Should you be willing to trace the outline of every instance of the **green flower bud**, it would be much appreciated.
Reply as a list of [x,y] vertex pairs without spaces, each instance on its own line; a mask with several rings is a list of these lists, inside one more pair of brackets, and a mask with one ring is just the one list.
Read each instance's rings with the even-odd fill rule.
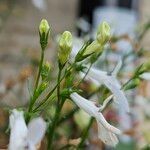
[[110,27],[108,23],[104,21],[104,22],[101,23],[98,28],[97,35],[97,40],[100,44],[104,45],[110,38],[111,34],[110,33]]
[[143,64],[143,72],[150,72],[150,62],[146,62],[148,63]]
[[103,48],[101,44],[96,40],[94,41],[88,46],[87,47],[84,53],[84,55],[89,55],[90,54],[99,52],[103,50]]
[[128,90],[136,88],[140,83],[140,79],[138,78],[133,79],[130,83],[129,81],[129,85],[128,83],[124,88],[126,90]]
[[58,54],[59,62],[62,64],[60,65],[64,65],[68,59],[69,56],[72,48],[72,35],[69,31],[65,31],[61,36],[59,40],[59,44],[58,42],[59,49]]
[[42,19],[40,23],[39,30],[39,31],[41,35],[44,34],[46,35],[49,31],[50,27],[46,19]]
[[46,61],[46,62],[42,67],[41,74],[42,80],[46,79],[48,77],[50,69],[51,69],[51,67],[48,61]]
[[49,33],[50,31],[50,27],[47,21],[48,20],[42,19],[41,23],[40,21],[39,30],[40,38],[40,42],[42,49],[43,51],[47,45]]

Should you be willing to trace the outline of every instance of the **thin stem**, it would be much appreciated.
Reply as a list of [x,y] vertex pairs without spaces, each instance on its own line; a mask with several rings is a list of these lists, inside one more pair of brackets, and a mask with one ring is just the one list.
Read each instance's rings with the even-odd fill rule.
[[[36,90],[38,86],[41,72],[44,59],[44,50],[41,50],[41,57],[39,65],[39,69],[36,81],[33,94],[33,97],[30,98],[30,102],[28,112],[31,112],[34,104],[37,98],[36,94]],[[27,119],[30,120],[30,117]]]
[[[58,106],[60,102],[60,84],[58,84],[57,88],[57,92],[58,102]],[[58,76],[57,83],[60,83],[60,80],[62,68],[60,66],[59,69]]]
[[48,150],[51,150],[52,148],[52,144],[54,133],[55,127],[57,123],[57,119],[59,118],[60,111],[61,111],[59,107],[56,108],[55,116],[54,117],[52,126],[49,126],[48,133],[49,131],[48,136]]
[[94,120],[94,118],[92,117],[89,122],[89,123],[83,133],[81,137],[81,140],[79,144],[78,145],[77,150],[80,150],[80,147],[81,149],[85,141],[88,136],[89,130]]
[[39,83],[40,75],[42,68],[44,57],[44,50],[41,50],[41,58],[39,66],[39,69],[36,81],[34,89],[35,91],[37,88]]
[[75,108],[64,116],[65,117],[60,118],[59,123],[58,121],[58,125],[64,122],[73,116],[75,112],[76,112],[80,109],[77,107],[75,107]]
[[59,119],[61,110],[64,103],[60,103],[59,107],[58,105],[55,112],[55,116],[54,117],[52,126],[49,126],[49,130],[47,131],[49,131],[48,136],[48,150],[51,150],[52,149],[52,145],[54,134],[55,129]]
[[36,110],[45,104],[49,98],[51,96],[58,86],[66,76],[68,73],[73,67],[75,63],[74,64],[73,63],[71,67],[70,65],[70,68],[68,70],[59,81],[59,83],[57,83],[53,89],[49,92],[45,99],[43,99],[41,103],[35,108]]
[[129,79],[126,83],[122,85],[121,89],[123,89],[135,78],[133,77]]
[[80,84],[84,81],[90,70],[93,64],[91,63],[87,71],[82,79],[78,82],[77,86],[78,88]]
[[[49,126],[49,130],[48,139],[49,140],[48,143],[48,150],[51,150],[52,148],[52,143],[54,135],[54,132],[57,125],[57,123],[59,119],[61,110],[63,105],[65,101],[65,100],[61,102],[60,99],[61,101],[60,97],[61,99],[60,94],[60,85],[61,81],[65,78],[66,74],[65,72],[65,74],[61,79],[61,72],[63,68],[64,67],[59,66],[59,70],[57,82],[58,86],[57,84],[57,94],[58,102],[57,100],[58,104],[57,102],[57,107],[56,109],[54,118],[51,126]],[[73,67],[71,66],[69,70]]]

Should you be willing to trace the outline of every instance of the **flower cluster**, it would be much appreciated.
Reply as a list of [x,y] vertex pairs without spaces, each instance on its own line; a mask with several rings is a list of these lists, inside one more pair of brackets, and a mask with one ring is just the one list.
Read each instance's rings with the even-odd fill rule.
[[[110,26],[107,22],[103,22],[99,25],[95,39],[83,42],[83,39],[81,49],[76,49],[74,45],[74,40],[72,34],[68,31],[64,31],[59,37],[56,44],[57,46],[58,52],[57,56],[58,74],[56,78],[56,83],[52,84],[50,75],[53,71],[50,63],[45,58],[45,50],[48,44],[50,32],[50,27],[47,20],[43,19],[40,24],[39,28],[39,32],[41,48],[41,57],[39,63],[38,73],[33,90],[30,95],[28,108],[14,109],[12,111],[9,118],[10,130],[10,137],[8,149],[11,150],[35,150],[39,144],[40,144],[46,133],[47,143],[47,149],[53,149],[55,142],[53,141],[59,137],[56,130],[59,125],[72,117],[79,109],[83,111],[91,118],[96,120],[98,128],[98,137],[107,145],[112,146],[116,146],[119,141],[117,136],[123,134],[124,132],[110,124],[105,118],[103,114],[104,109],[107,109],[112,102],[116,106],[117,106],[125,118],[130,114],[130,110],[127,98],[124,91],[135,88],[138,85],[142,78],[149,79],[149,65],[142,65],[135,70],[130,80],[122,84],[117,77],[120,70],[123,66],[123,59],[119,59],[117,64],[114,69],[110,72],[94,67],[94,64],[100,57],[109,43],[111,36]],[[73,110],[64,116],[62,115],[63,105],[69,100],[73,101],[76,106]],[[81,141],[73,145],[76,149],[82,148],[82,147],[86,140],[88,131],[92,124],[92,120],[87,127],[85,134],[81,135]],[[96,100],[103,99],[102,106],[97,106],[90,98],[98,93],[101,94]],[[96,86],[96,90],[84,90],[84,88],[88,88],[90,82]],[[102,93],[101,89],[106,91],[106,94]]]

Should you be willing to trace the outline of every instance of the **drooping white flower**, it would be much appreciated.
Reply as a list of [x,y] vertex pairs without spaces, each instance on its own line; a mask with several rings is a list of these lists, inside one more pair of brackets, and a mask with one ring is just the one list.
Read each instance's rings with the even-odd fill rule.
[[41,118],[39,117],[34,119],[29,122],[28,127],[26,124],[24,118],[23,111],[17,111],[15,108],[12,112],[12,113],[9,118],[10,128],[11,132],[10,133],[10,137],[9,146],[8,150],[36,150],[36,145],[41,142],[42,139],[45,133],[46,129],[46,125],[45,121]]
[[[115,146],[118,142],[118,138],[117,138],[116,134],[121,134],[121,131],[108,123],[105,119],[101,112],[100,111],[100,107],[95,106],[94,102],[88,100],[82,97],[76,93],[75,92],[70,95],[70,96],[73,101],[82,109],[91,116],[95,118],[97,122],[98,126],[98,137],[106,144],[111,146]],[[112,98],[111,96],[110,98]]]
[[92,67],[89,72],[87,76],[87,78],[90,78],[92,82],[92,80],[94,80],[98,82],[100,86],[102,84],[104,85],[112,92],[116,99],[117,103],[118,103],[120,108],[121,108],[126,112],[128,113],[129,111],[129,107],[127,99],[125,96],[124,92],[121,90],[121,86],[119,82],[116,78],[116,76],[118,72],[121,67],[121,61],[119,61],[117,65],[113,71],[111,74],[110,72],[110,74],[104,71],[102,71]]

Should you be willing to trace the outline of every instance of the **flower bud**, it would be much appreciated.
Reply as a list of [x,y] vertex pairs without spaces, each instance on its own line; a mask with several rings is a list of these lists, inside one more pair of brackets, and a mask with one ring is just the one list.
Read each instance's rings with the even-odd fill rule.
[[46,35],[49,31],[50,28],[48,23],[46,19],[42,19],[41,23],[40,21],[39,31],[41,35],[44,34]]
[[84,55],[88,55],[94,53],[102,51],[103,48],[100,43],[96,40],[94,41],[88,46],[87,47],[84,53]]
[[50,69],[51,69],[51,67],[48,61],[42,66],[41,74],[42,80],[46,79],[48,77]]
[[97,35],[97,41],[101,44],[103,45],[104,44],[109,40],[111,35],[110,32],[110,27],[108,23],[104,21],[104,22],[101,23],[98,28]]
[[150,62],[145,62],[147,63],[143,64],[143,69],[144,67],[143,71],[144,70],[143,72],[150,72]]
[[133,79],[130,83],[129,81],[129,85],[128,83],[124,88],[126,90],[128,90],[136,88],[140,83],[140,79],[138,78]]
[[44,50],[47,45],[49,33],[50,31],[50,27],[47,21],[48,20],[42,19],[42,21],[40,23],[39,27],[40,41],[42,49]]
[[65,31],[61,36],[59,40],[58,47],[59,45],[58,57],[61,64],[62,65],[64,65],[66,62],[70,54],[72,47],[72,36],[70,32],[69,31]]

